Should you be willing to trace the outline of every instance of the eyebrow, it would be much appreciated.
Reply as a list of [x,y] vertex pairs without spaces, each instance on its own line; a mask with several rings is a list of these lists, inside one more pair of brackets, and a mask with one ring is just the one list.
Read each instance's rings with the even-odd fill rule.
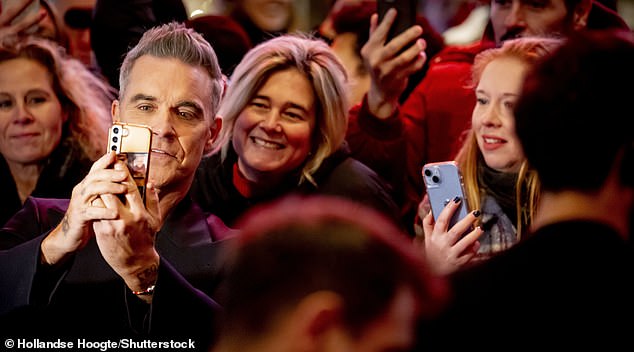
[[[188,101],[181,101],[183,102],[178,102],[175,106],[176,108],[181,107],[190,107],[200,113],[203,111],[203,108],[198,104],[194,102]],[[137,94],[133,96],[132,96],[130,100],[131,102],[144,101],[151,101],[153,102],[158,100],[156,97],[148,95],[142,94]]]
[[[521,94],[517,93],[503,93],[502,96],[505,97],[517,97]],[[478,93],[486,95],[491,95],[486,90],[482,89],[478,89],[477,88],[476,93]]]
[[144,100],[151,101],[155,101],[157,100],[156,97],[148,95],[142,94],[137,94],[133,96],[132,96],[130,100],[130,102],[135,102]]

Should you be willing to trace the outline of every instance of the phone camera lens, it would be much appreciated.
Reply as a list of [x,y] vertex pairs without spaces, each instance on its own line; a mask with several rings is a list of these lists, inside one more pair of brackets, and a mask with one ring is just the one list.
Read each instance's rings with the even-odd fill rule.
[[112,138],[112,141],[115,143],[119,142],[118,141],[118,136],[117,138],[116,136]]
[[440,182],[440,178],[438,176],[434,176],[433,175],[432,180],[434,183],[438,183]]
[[116,151],[117,151],[117,146],[114,146],[114,144],[111,148],[111,150]]
[[425,175],[425,176],[429,177],[433,174],[432,173],[429,169],[427,169],[424,171]]
[[116,127],[114,128],[113,129],[113,133],[118,134],[119,133],[119,129],[120,128]]

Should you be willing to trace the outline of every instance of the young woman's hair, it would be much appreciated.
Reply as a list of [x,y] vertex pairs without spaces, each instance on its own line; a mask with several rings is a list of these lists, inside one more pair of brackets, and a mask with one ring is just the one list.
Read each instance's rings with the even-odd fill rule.
[[87,69],[81,62],[67,55],[64,49],[56,43],[46,39],[35,37],[4,38],[0,47],[0,62],[20,58],[34,61],[46,68],[51,77],[53,88],[63,108],[63,113],[67,114],[67,121],[64,126],[64,137],[69,137],[75,139],[88,157],[95,160],[105,152],[107,141],[107,131],[111,121],[111,104],[116,92],[110,85]]
[[[476,56],[472,70],[472,86],[476,87],[484,70],[488,64],[497,59],[504,58],[515,58],[531,66],[539,60],[552,52],[561,45],[562,40],[554,38],[531,38],[520,38],[506,41],[500,48],[487,49]],[[463,145],[457,154],[456,159],[462,172],[465,186],[466,196],[469,201],[469,205],[472,210],[480,208],[483,192],[478,182],[478,166],[485,162],[476,140],[474,130],[469,130],[467,134]],[[535,211],[539,193],[539,180],[536,173],[528,164],[526,160],[521,163],[516,186],[516,203],[517,235],[521,237],[522,224],[529,224]],[[523,200],[527,201],[523,205]]]
[[236,120],[258,91],[273,74],[288,69],[294,69],[303,74],[312,85],[315,97],[315,106],[316,126],[311,141],[311,153],[305,162],[301,173],[300,184],[306,181],[315,183],[312,175],[317,171],[324,159],[340,148],[345,138],[348,122],[347,75],[344,67],[328,45],[324,41],[306,36],[289,34],[271,39],[253,48],[235,69],[230,79],[230,84],[220,109],[219,114],[224,121],[216,146],[220,149],[224,159],[231,143]]

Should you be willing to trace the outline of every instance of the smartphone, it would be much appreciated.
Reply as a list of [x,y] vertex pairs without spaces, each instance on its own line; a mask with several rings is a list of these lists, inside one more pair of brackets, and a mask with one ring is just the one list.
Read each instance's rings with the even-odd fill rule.
[[387,42],[412,26],[416,24],[417,0],[377,0],[377,11],[379,18],[379,24],[383,19],[386,12],[391,8],[395,8],[397,11],[397,15],[388,33]]
[[459,169],[457,165],[454,161],[447,161],[445,162],[428,163],[424,165],[422,169],[422,174],[430,203],[433,217],[436,220],[446,205],[456,197],[460,197],[461,201],[458,209],[454,214],[450,222],[449,229],[457,222],[466,216],[469,211],[467,199],[465,195],[463,180]]
[[[34,0],[29,4],[11,21],[11,25],[18,23],[26,17],[39,12],[41,5],[39,0]],[[1,7],[3,13],[8,8],[17,8],[18,3],[14,0],[2,0]],[[37,25],[34,25],[25,30],[25,32],[30,34],[37,32]]]
[[145,192],[150,162],[152,133],[148,126],[116,122],[111,127],[109,131],[109,141],[108,150],[112,150],[116,152],[118,160],[125,161],[144,201],[145,199]]

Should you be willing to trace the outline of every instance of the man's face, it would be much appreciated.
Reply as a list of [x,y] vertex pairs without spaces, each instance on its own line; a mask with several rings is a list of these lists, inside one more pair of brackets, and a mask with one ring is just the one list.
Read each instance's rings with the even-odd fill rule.
[[113,118],[120,121],[150,126],[153,133],[149,178],[161,191],[172,190],[185,191],[189,189],[196,169],[204,152],[209,151],[217,130],[216,125],[212,123],[210,100],[212,81],[207,72],[201,67],[190,66],[174,58],[162,58],[146,55],[136,60],[131,70],[124,97],[113,103]]
[[490,14],[496,43],[500,44],[502,41],[516,37],[539,36],[557,34],[565,34],[571,31],[574,27],[572,14],[569,14],[564,0],[492,0]]
[[63,18],[63,29],[68,38],[68,50],[69,54],[83,63],[88,66],[93,64],[93,57],[92,48],[90,40],[90,25],[92,12],[95,6],[96,0],[53,0],[52,3]]
[[289,25],[291,19],[292,9],[292,1],[288,0],[243,0],[241,4],[244,11],[255,24],[262,30],[273,32],[285,30]]

